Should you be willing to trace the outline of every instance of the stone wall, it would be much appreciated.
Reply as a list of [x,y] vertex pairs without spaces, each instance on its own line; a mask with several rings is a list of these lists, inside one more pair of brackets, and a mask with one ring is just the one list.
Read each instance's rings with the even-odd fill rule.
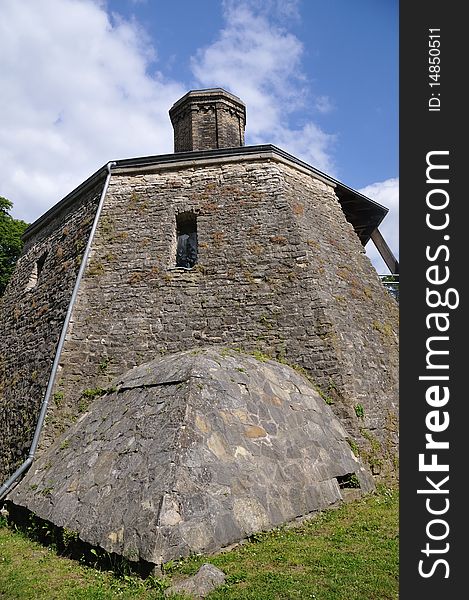
[[[52,405],[46,425],[44,445],[85,409],[88,401],[116,375],[160,355],[215,344],[264,353],[304,368],[314,379],[377,474],[383,466],[389,467],[396,454],[397,432],[397,305],[383,288],[351,225],[346,221],[332,187],[299,168],[268,160],[227,162],[222,160],[209,166],[190,164],[149,172],[113,173],[87,270],[79,292],[71,330],[62,357],[62,368],[55,391],[61,405]],[[176,213],[190,211],[196,213],[200,260],[190,272],[175,268]]]
[[28,454],[41,405],[47,385],[56,348],[84,249],[86,245],[103,183],[99,181],[72,205],[66,208],[26,240],[25,248],[1,302],[0,315],[0,475],[2,482],[18,467]]

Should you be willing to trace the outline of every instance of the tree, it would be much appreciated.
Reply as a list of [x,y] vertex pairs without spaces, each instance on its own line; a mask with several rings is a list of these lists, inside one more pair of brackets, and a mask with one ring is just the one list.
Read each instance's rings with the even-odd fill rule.
[[28,224],[21,220],[14,219],[9,213],[13,206],[12,202],[5,198],[0,196],[0,296],[2,296],[15,266],[17,260],[22,250],[23,246],[22,235]]

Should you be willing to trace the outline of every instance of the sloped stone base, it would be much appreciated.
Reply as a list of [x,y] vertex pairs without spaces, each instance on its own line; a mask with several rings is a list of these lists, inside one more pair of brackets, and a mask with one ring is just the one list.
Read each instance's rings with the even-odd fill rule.
[[83,416],[37,460],[22,481],[9,495],[10,501],[61,527],[75,531],[83,541],[134,560],[144,560],[158,565],[174,558],[200,552],[213,552],[245,538],[254,532],[271,528],[342,501],[342,486],[359,482],[361,492],[368,492],[374,488],[373,479],[350,449],[344,429],[329,407],[305,378],[290,367],[271,361],[264,362],[238,352],[210,348],[184,352],[154,360],[131,370],[116,382],[116,391],[97,399]]

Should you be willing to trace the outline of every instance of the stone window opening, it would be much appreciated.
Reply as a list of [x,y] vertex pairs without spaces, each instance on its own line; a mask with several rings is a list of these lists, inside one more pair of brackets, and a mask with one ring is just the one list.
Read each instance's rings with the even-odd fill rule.
[[39,259],[34,262],[33,268],[30,275],[28,283],[26,287],[26,291],[29,291],[36,287],[39,278],[44,266],[47,256],[47,251],[41,255]]
[[197,221],[195,213],[191,212],[184,212],[176,215],[176,228],[177,238],[176,261],[176,267],[180,268],[189,269],[193,268],[197,262],[198,253],[197,232]]

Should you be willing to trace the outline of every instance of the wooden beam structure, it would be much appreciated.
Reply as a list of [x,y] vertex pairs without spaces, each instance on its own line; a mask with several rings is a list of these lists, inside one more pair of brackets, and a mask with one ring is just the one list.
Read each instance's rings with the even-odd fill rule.
[[370,238],[373,242],[379,253],[389,269],[392,274],[399,274],[399,263],[395,257],[392,252],[378,228],[376,228],[371,234]]

